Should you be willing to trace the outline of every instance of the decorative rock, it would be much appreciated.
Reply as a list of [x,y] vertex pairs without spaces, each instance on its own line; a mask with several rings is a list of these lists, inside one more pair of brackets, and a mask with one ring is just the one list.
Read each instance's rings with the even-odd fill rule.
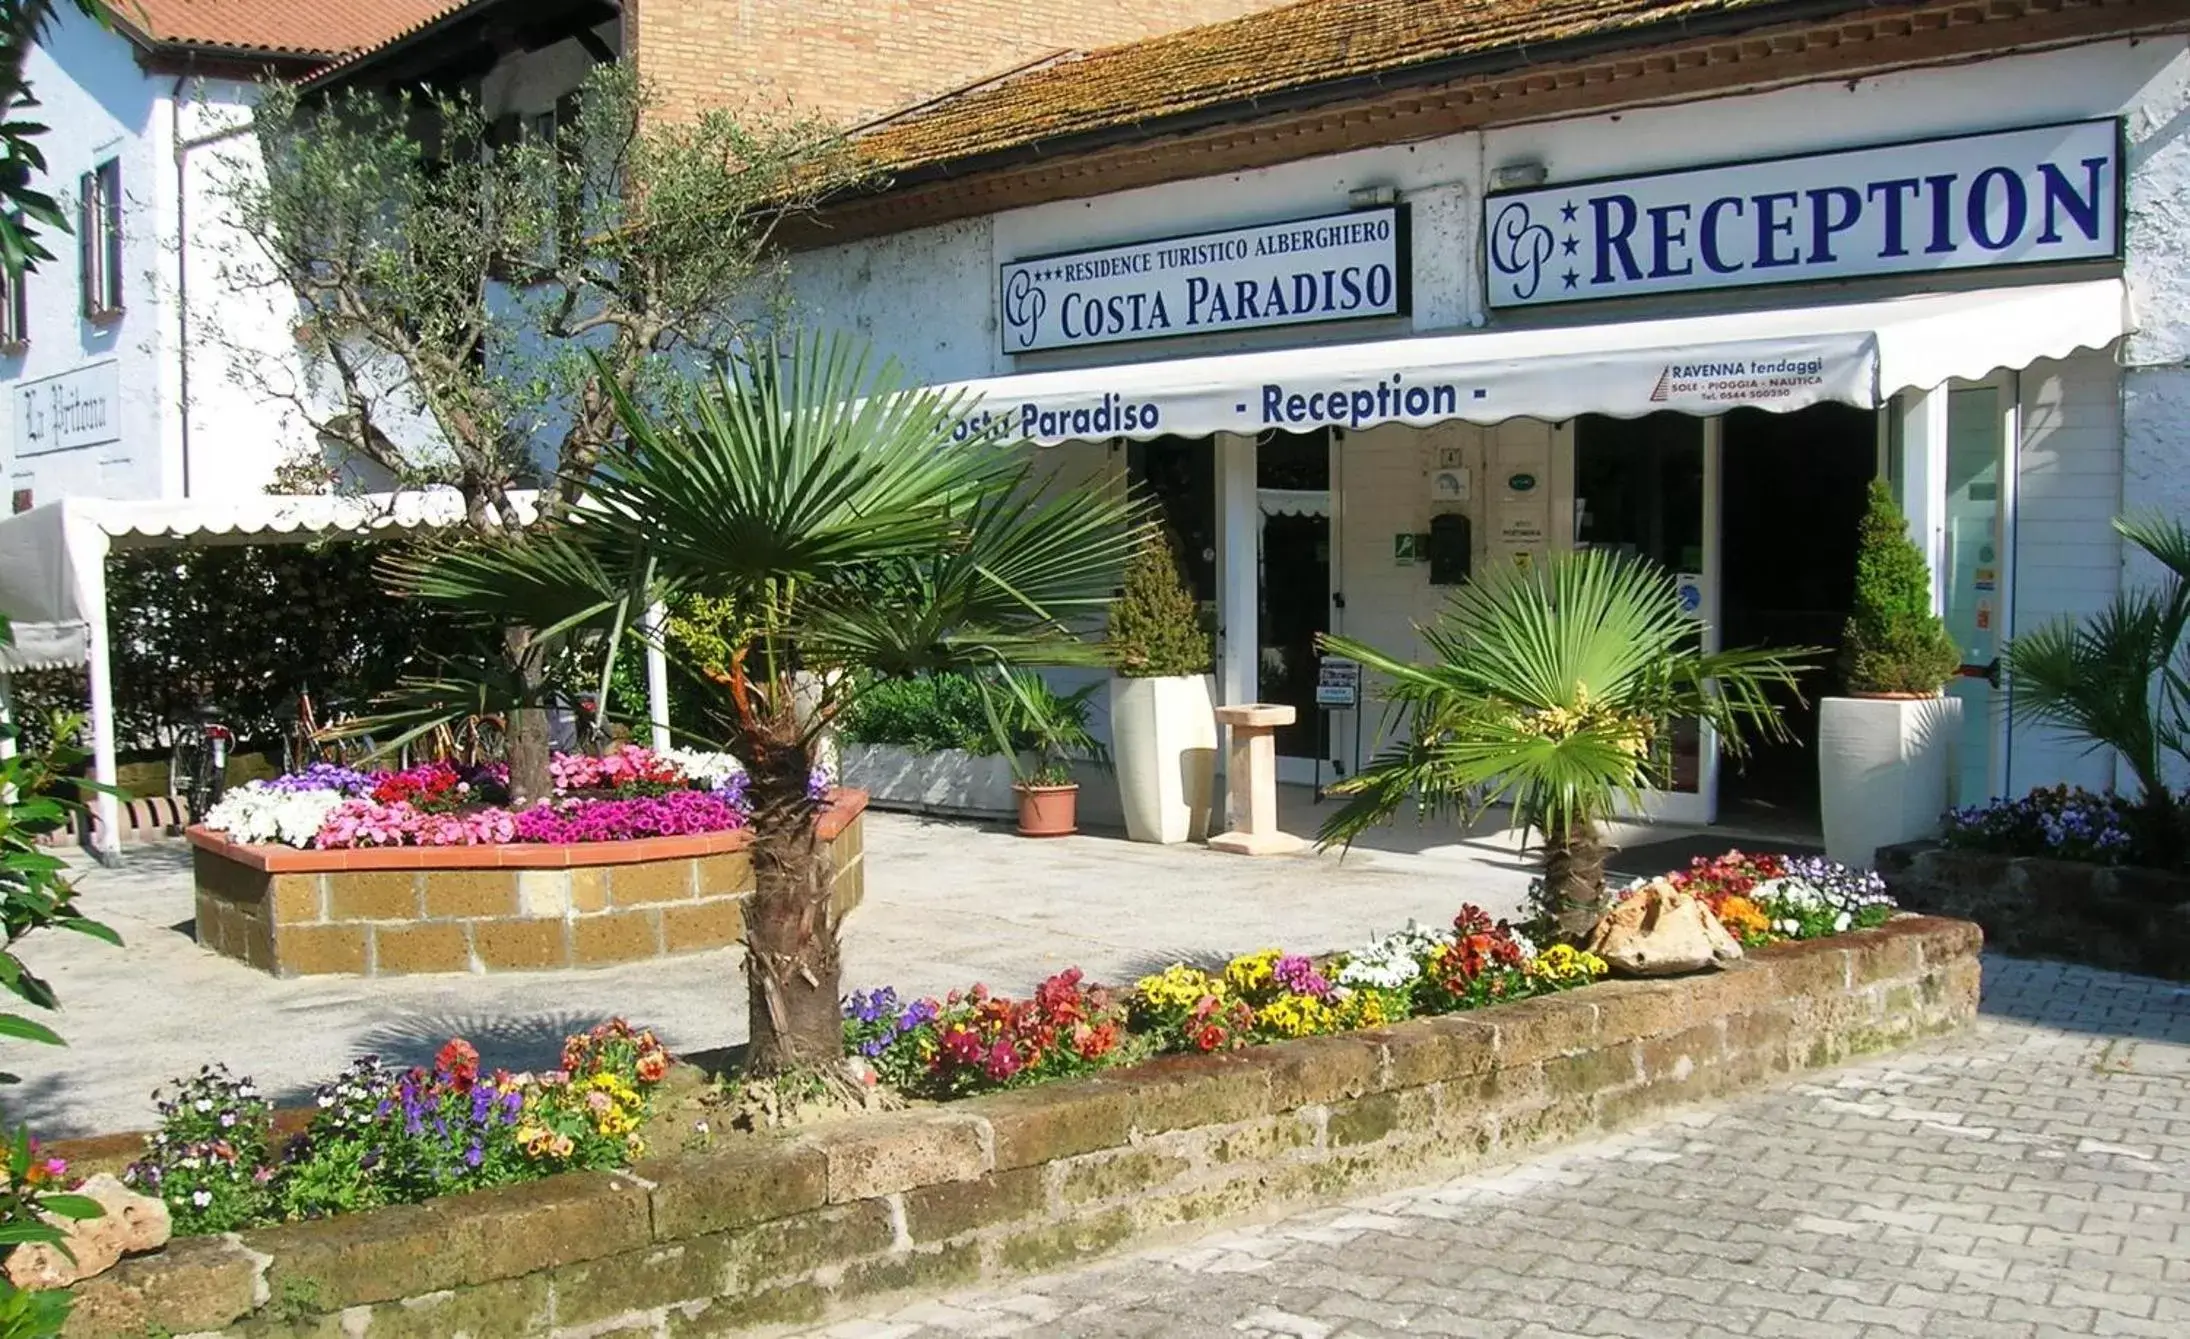
[[1593,929],[1588,948],[1621,974],[1639,976],[1679,975],[1743,957],[1741,947],[1705,903],[1660,878],[1610,910]]
[[99,1218],[77,1221],[52,1219],[64,1230],[73,1261],[53,1244],[31,1244],[18,1247],[6,1260],[6,1275],[15,1286],[24,1289],[64,1288],[109,1270],[124,1256],[158,1249],[167,1243],[172,1232],[169,1210],[162,1200],[131,1191],[115,1176],[105,1173],[89,1178],[77,1192],[99,1203],[105,1212]]

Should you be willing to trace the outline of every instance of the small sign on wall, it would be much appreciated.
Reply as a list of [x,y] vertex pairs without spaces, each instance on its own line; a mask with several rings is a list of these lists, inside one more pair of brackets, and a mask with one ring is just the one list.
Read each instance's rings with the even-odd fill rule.
[[1327,656],[1319,661],[1316,702],[1319,707],[1338,709],[1352,709],[1359,705],[1361,677],[1360,663],[1347,658]]
[[109,360],[16,386],[14,404],[16,454],[22,458],[120,441],[118,361]]

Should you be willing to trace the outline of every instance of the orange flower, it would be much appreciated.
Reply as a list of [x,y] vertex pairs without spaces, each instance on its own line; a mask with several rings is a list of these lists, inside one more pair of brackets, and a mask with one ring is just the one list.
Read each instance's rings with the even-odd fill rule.
[[1741,896],[1729,896],[1720,900],[1715,910],[1719,920],[1737,939],[1747,941],[1769,934],[1770,922],[1763,912],[1750,900]]

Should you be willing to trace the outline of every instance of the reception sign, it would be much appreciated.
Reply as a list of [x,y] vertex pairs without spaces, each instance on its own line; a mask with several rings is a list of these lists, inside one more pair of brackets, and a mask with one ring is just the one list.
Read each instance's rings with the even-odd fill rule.
[[2122,238],[2122,147],[2118,121],[2098,120],[1549,186],[1487,197],[1484,226],[1490,306],[1508,308],[1714,289],[2119,258]]
[[1017,354],[1128,341],[1405,314],[1407,307],[1407,254],[1403,208],[1386,207],[1015,261],[999,267],[999,296],[1004,353]]

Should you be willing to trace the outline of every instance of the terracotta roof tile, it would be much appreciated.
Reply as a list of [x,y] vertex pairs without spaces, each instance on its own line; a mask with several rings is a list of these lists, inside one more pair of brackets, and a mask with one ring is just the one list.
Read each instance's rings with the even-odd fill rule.
[[878,168],[897,170],[1025,146],[1076,134],[1110,129],[1352,76],[1388,73],[1431,61],[1617,32],[1691,17],[1770,7],[1780,0],[1305,0],[1288,6],[1110,48],[989,84],[879,124],[860,137],[862,151]]
[[385,43],[463,5],[464,0],[109,0],[109,7],[120,22],[157,42],[274,54],[330,57]]

